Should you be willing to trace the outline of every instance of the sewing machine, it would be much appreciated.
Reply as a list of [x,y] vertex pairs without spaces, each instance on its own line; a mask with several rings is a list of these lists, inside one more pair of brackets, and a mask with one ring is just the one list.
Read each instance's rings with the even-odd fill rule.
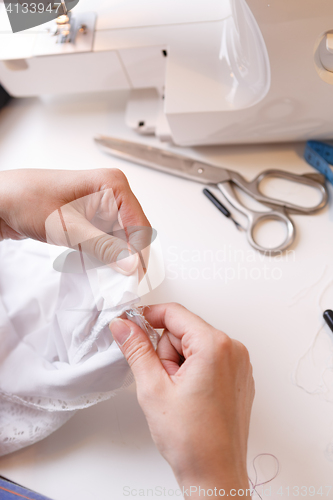
[[130,89],[126,115],[127,125],[141,134],[154,134],[162,140],[184,145],[246,143],[300,140],[311,138],[331,139],[333,133],[332,109],[333,97],[333,5],[331,0],[292,0],[217,0],[196,1],[190,0],[161,0],[154,2],[147,0],[82,0],[73,10],[64,36],[55,21],[15,34],[11,32],[4,5],[0,4],[0,82],[13,96],[30,96],[58,93],[71,93]]

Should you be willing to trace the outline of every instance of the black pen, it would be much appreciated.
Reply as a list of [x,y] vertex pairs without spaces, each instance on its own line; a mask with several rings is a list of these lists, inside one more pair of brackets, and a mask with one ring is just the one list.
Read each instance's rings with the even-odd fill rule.
[[232,216],[229,210],[216,198],[212,192],[205,188],[204,190],[203,188],[203,192],[208,199],[222,212],[225,217],[230,218],[234,223],[238,230],[244,230],[244,229]]
[[327,324],[333,333],[333,311],[331,310],[326,310],[323,314],[323,316]]

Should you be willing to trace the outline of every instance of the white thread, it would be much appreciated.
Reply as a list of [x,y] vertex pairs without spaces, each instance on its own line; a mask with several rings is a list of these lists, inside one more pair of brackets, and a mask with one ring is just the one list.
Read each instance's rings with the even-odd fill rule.
[[322,273],[317,281],[311,285],[304,287],[291,298],[291,301],[295,300],[289,304],[289,307],[293,307],[295,305],[302,299],[316,286],[317,286],[325,275],[328,267],[329,266],[325,265]]

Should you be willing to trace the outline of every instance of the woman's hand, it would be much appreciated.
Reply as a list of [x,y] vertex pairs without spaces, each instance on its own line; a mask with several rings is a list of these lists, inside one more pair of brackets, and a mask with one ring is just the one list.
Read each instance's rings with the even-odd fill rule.
[[119,169],[101,169],[82,171],[23,169],[0,172],[0,240],[8,238],[15,239],[29,238],[82,250],[105,264],[115,263],[116,269],[125,274],[131,274],[138,268],[139,260],[137,251],[149,247],[150,239],[150,225],[139,203],[132,192],[125,176]]
[[145,308],[145,317],[154,328],[165,328],[156,353],[145,333],[131,321],[116,319],[110,325],[111,331],[132,369],[136,380],[138,400],[146,416],[152,436],[159,450],[172,467],[180,485],[186,489],[195,486],[209,489],[222,488],[226,491],[249,488],[246,466],[247,444],[251,409],[254,396],[254,384],[248,351],[243,344],[230,338],[178,304],[164,304]]

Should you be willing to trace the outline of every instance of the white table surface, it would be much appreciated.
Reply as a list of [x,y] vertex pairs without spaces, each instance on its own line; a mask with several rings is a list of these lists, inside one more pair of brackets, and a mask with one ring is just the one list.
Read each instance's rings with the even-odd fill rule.
[[[87,169],[99,167],[118,167],[123,170],[149,219],[158,232],[164,255],[166,277],[162,284],[143,299],[143,303],[179,302],[231,336],[245,343],[250,352],[256,383],[256,396],[252,416],[249,445],[249,474],[253,477],[252,460],[259,453],[272,453],[279,459],[280,472],[271,484],[271,495],[263,498],[283,499],[295,496],[297,490],[292,487],[316,486],[316,494],[311,498],[333,498],[333,463],[326,450],[333,438],[333,405],[321,397],[310,395],[294,384],[292,375],[298,361],[310,345],[323,321],[318,303],[320,293],[333,277],[333,217],[332,204],[315,216],[293,216],[298,232],[293,251],[277,261],[252,252],[244,236],[208,202],[202,193],[202,185],[111,158],[98,150],[92,139],[97,133],[136,138],[125,126],[123,116],[126,93],[68,96],[53,98],[16,100],[0,113],[0,169],[24,168]],[[57,500],[122,499],[139,497],[141,488],[146,495],[139,498],[159,498],[146,491],[161,486],[161,495],[177,488],[171,470],[155,448],[132,386],[108,401],[79,412],[59,430],[43,441],[0,459],[0,474]],[[312,171],[302,158],[303,144],[199,148],[190,152],[237,170],[250,178],[265,168],[280,168],[299,173]],[[266,457],[257,461],[260,478],[267,481],[274,471],[274,461]],[[333,287],[325,295],[325,306],[333,308]],[[131,496],[124,496],[126,486],[133,491]],[[332,486],[329,497],[324,486]],[[283,497],[277,493],[282,485]],[[323,486],[323,496],[317,490]]]

